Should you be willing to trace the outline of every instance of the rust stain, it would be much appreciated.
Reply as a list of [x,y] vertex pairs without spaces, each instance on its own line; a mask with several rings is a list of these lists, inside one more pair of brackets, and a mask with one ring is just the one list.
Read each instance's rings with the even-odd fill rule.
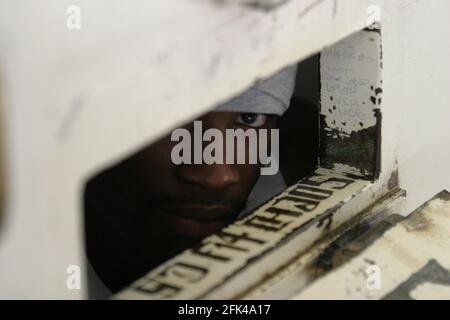
[[405,229],[409,232],[424,232],[429,230],[431,226],[432,222],[424,216],[421,212],[416,212],[418,213],[413,213],[408,219],[404,221],[404,225]]
[[398,187],[399,183],[399,176],[398,169],[395,169],[391,174],[391,175],[388,181],[387,187],[389,191],[392,190],[393,190]]

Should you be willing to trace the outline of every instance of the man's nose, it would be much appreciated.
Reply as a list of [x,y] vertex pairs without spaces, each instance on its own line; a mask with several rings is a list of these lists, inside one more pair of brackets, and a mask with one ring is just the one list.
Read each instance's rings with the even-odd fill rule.
[[177,168],[178,178],[182,181],[197,185],[206,189],[214,189],[216,190],[223,189],[238,183],[240,179],[239,172],[235,165],[225,164],[197,164],[199,165],[192,164],[187,165],[181,165]]

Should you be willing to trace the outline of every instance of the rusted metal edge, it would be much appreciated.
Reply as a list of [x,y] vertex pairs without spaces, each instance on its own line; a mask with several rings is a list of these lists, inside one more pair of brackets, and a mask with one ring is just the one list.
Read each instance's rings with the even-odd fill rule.
[[[282,296],[276,293],[271,295],[271,298],[282,299],[288,298],[290,294],[296,294],[308,285],[308,283],[302,283],[290,279],[302,277],[307,282],[312,282],[329,272],[333,268],[338,267],[334,265],[330,267],[321,265],[326,264],[334,254],[357,238],[385,221],[400,221],[397,215],[392,215],[390,210],[406,198],[406,191],[401,189],[396,189],[386,195],[357,215],[331,232],[313,246],[306,252],[295,258],[262,284],[257,285],[241,295],[233,298],[247,298],[254,299],[267,298],[266,294],[275,286],[281,287],[283,282],[285,283]],[[296,282],[297,286],[291,285]],[[278,292],[282,291],[277,287]]]

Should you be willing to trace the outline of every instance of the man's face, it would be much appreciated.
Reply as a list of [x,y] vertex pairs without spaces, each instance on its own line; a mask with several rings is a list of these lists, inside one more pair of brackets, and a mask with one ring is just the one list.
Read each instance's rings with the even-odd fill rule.
[[[87,186],[86,207],[87,241],[88,253],[96,271],[101,276],[95,265],[96,260],[114,259],[107,256],[108,249],[104,246],[114,246],[116,250],[110,254],[117,256],[121,249],[132,257],[117,267],[126,271],[127,267],[149,271],[153,267],[235,220],[246,204],[248,197],[260,174],[260,164],[206,164],[185,164],[175,165],[171,159],[171,150],[178,142],[172,141],[169,134],[116,166],[104,172],[92,180]],[[225,129],[271,129],[275,127],[276,117],[257,114],[250,114],[231,112],[211,112],[201,118],[203,131],[212,128],[219,129],[223,136],[225,145]],[[194,137],[192,123],[185,127]],[[102,227],[110,230],[102,232]],[[131,259],[141,261],[134,263]],[[203,147],[210,142],[204,142]]]

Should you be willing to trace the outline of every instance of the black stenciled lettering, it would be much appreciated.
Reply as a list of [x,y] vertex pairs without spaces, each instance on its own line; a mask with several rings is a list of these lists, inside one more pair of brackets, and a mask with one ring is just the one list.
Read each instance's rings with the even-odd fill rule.
[[277,219],[280,215],[276,214],[271,217],[270,218],[261,216],[254,216],[245,221],[244,225],[267,231],[273,231],[275,232],[280,230],[290,223],[291,222],[283,222]]
[[167,279],[171,279],[173,277],[187,282],[194,283],[199,281],[209,272],[206,268],[189,264],[182,262],[176,262],[172,264],[159,274]]
[[250,251],[250,248],[246,247],[245,244],[252,243],[260,245],[265,243],[266,241],[250,237],[247,232],[242,232],[239,234],[232,233],[226,230],[222,230],[209,237],[202,242],[205,244],[209,244],[215,246],[220,249],[221,248],[226,248],[232,250],[243,252],[247,252]]
[[[342,178],[337,178],[333,177],[323,181],[317,182],[319,181],[314,181],[309,179],[302,181],[302,184],[317,187],[328,184],[330,184],[331,185],[327,187],[330,189],[339,190],[341,190],[345,188],[349,185],[354,182],[354,180]],[[335,185],[332,183],[337,183],[341,185]]]
[[225,229],[227,230],[222,230],[216,233],[215,235],[219,237],[222,240],[228,243],[229,244],[234,244],[238,242],[244,241],[259,244],[263,244],[267,242],[264,240],[259,239],[251,237],[250,236],[247,232],[242,231],[239,234],[235,233],[237,230],[236,231],[229,229]]
[[214,245],[218,248],[226,248],[232,250],[244,252],[247,252],[250,251],[246,248],[239,247],[237,246],[233,246],[228,244],[220,243],[214,243]]
[[164,283],[153,279],[146,279],[148,280],[145,284],[138,286],[134,287],[133,290],[139,292],[156,296],[162,298],[170,298],[176,296],[182,289],[182,288]]
[[298,191],[293,191],[289,193],[289,194],[300,197],[309,199],[320,200],[318,201],[324,200],[330,197],[328,196],[317,195],[315,194]]
[[205,242],[191,249],[191,250],[194,255],[198,255],[206,258],[223,262],[227,262],[227,261],[231,260],[231,258],[226,256],[215,254],[214,254],[213,250],[206,248],[212,245],[216,247],[216,244],[211,242]]
[[330,197],[333,193],[333,191],[319,188],[309,187],[301,185],[297,185],[294,190],[288,193],[291,195],[318,200],[324,200]]
[[294,207],[300,210],[308,212],[312,211],[319,205],[320,201],[308,199],[300,198],[291,196],[288,196],[277,199],[274,204],[275,205],[282,201],[289,201],[294,203]]
[[304,213],[300,211],[293,211],[276,207],[270,207],[266,209],[265,212],[273,213],[275,214],[288,216],[293,217],[298,217],[302,215]]

